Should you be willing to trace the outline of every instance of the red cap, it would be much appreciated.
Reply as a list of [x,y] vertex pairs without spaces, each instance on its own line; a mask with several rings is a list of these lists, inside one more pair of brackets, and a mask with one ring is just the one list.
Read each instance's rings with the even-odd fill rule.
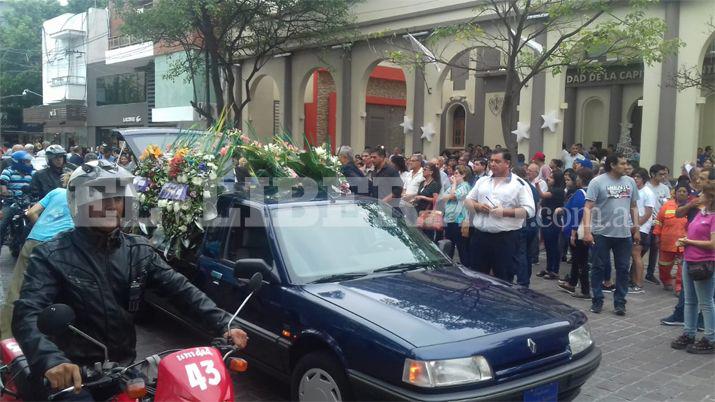
[[546,159],[546,157],[544,153],[540,151],[537,151],[534,155],[532,159],[533,160],[542,160],[542,161]]

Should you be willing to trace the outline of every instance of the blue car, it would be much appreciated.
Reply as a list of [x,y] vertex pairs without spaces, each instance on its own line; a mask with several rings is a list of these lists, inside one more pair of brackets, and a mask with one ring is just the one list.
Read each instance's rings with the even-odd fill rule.
[[[230,193],[219,198],[219,218],[208,228],[196,262],[192,267],[179,267],[225,311],[234,311],[245,296],[245,281],[259,271],[266,283],[240,313],[240,322],[251,338],[244,354],[251,364],[289,383],[293,400],[414,400],[418,401],[493,400],[547,401],[572,399],[600,364],[601,354],[591,338],[584,313],[539,293],[471,271],[451,261],[439,247],[395,215],[389,206],[372,200],[354,199],[274,203],[252,201]],[[180,319],[169,302],[156,299],[150,303]]]

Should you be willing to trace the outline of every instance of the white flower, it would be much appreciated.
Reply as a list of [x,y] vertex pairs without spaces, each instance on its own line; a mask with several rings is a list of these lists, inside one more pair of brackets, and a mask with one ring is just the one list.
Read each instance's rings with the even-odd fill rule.
[[320,147],[316,147],[315,150],[316,156],[317,154],[320,158],[321,157],[325,156],[326,152],[326,151],[324,148]]
[[202,184],[202,180],[201,177],[196,176],[192,178],[192,184],[198,186]]
[[137,198],[139,202],[143,202],[145,198],[144,194],[140,193],[139,193],[137,197]]
[[187,230],[187,226],[183,225],[179,226],[178,230],[181,232],[186,232]]
[[209,179],[212,180],[216,180],[217,178],[217,177],[216,173],[212,172],[209,175]]
[[181,203],[181,210],[185,211],[189,209],[189,207],[190,207],[188,202],[183,202],[185,203]]
[[188,181],[188,177],[184,174],[182,174],[177,177],[177,182],[182,183],[186,183]]
[[180,203],[176,202],[173,203],[173,208],[174,212],[179,212],[181,210],[181,206]]
[[214,160],[215,156],[214,158],[214,155],[209,155],[211,154],[205,156],[206,161],[207,160]]
[[206,164],[208,165],[207,166],[211,169],[216,169],[217,167],[214,163],[210,162]]
[[159,200],[158,201],[157,206],[160,208],[166,208],[167,206],[167,200],[161,199]]
[[208,190],[204,190],[203,193],[203,197],[206,198],[210,198],[211,196],[211,192]]

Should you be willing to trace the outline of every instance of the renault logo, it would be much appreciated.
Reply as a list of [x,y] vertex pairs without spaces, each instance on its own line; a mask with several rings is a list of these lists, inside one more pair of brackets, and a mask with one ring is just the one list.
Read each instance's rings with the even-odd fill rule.
[[530,338],[528,338],[527,341],[527,345],[533,354],[535,354],[537,351],[537,346],[535,342]]

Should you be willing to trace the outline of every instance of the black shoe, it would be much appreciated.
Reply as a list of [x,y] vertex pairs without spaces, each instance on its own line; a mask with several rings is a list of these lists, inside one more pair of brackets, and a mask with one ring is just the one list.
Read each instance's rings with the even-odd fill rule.
[[691,345],[695,342],[695,338],[683,334],[671,342],[671,348],[680,350],[685,349],[690,345]]
[[550,280],[554,280],[559,279],[559,276],[556,274],[551,272],[547,272],[545,276],[544,275],[544,279]]
[[614,313],[619,316],[625,316],[626,312],[626,310],[625,306],[616,306],[614,309]]
[[606,292],[610,293],[614,292],[615,288],[615,285],[611,284],[612,285],[602,285],[602,292]]
[[715,354],[715,343],[710,341],[705,338],[702,338],[698,341],[690,344],[686,346],[686,352],[696,354]]
[[567,283],[558,283],[557,286],[568,293],[573,295],[575,291],[575,288],[569,284]]
[[536,274],[537,277],[544,277],[546,276],[548,272],[543,270]]
[[684,322],[682,318],[679,318],[674,315],[676,314],[671,314],[671,315],[667,317],[660,320],[660,321],[662,325],[671,326],[683,326]]
[[592,313],[599,314],[602,312],[602,304],[598,304],[594,303],[591,307],[590,310]]
[[575,292],[570,295],[575,298],[586,299],[591,299],[591,298],[590,294],[586,294]]
[[656,285],[660,285],[661,284],[659,280],[653,275],[646,275],[644,279],[647,281]]

